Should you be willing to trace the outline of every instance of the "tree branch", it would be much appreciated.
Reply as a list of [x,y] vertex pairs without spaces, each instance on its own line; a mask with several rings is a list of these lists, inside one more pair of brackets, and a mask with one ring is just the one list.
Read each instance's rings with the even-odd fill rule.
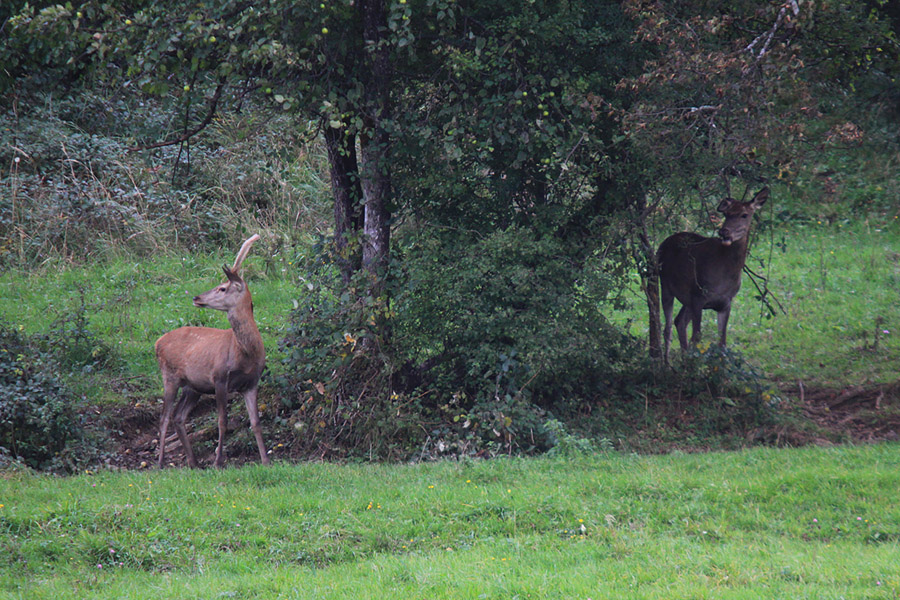
[[767,52],[775,34],[781,25],[785,17],[789,4],[795,17],[799,14],[799,6],[797,0],[789,0],[779,11],[775,22],[770,30],[761,34],[750,43],[744,50],[752,54],[754,48],[761,40],[765,38],[765,42],[758,55],[755,57],[757,61],[762,59]]
[[185,133],[177,139],[158,142],[151,144],[136,146],[128,149],[128,152],[132,152],[176,145],[184,143],[207,127],[212,121],[216,113],[217,105],[221,97],[224,86],[224,82],[220,81],[208,103],[209,108],[205,117],[195,128]]

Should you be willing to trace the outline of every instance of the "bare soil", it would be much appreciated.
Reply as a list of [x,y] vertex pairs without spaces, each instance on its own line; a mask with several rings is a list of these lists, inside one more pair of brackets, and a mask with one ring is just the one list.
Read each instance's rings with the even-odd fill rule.
[[[791,399],[792,415],[775,430],[755,436],[780,446],[827,445],[846,443],[871,443],[900,440],[900,381],[891,384],[850,386],[843,388],[809,387],[800,383],[780,385],[782,396]],[[107,460],[109,466],[126,469],[155,468],[158,454],[158,434],[160,403],[153,402],[134,402],[114,408],[112,414],[98,409],[89,411],[95,426],[110,428],[114,445]],[[217,435],[214,403],[210,398],[204,398],[191,416],[188,428],[196,455],[202,466],[212,466]],[[259,461],[240,398],[233,398],[226,443],[227,463],[232,466]],[[275,458],[291,462],[305,458],[291,455],[291,439],[281,439],[267,431],[266,440]],[[168,441],[166,463],[175,467],[185,466],[183,451],[173,433]]]
[[811,426],[809,443],[869,443],[900,440],[900,381],[889,384],[848,386],[844,388],[808,388],[802,384],[784,385],[781,389],[785,396],[798,399],[802,417]]
[[[127,469],[155,468],[158,458],[158,439],[161,404],[157,403],[132,402],[115,408],[112,415],[103,416],[103,423],[116,423],[116,429],[111,432],[115,444],[107,460],[109,466]],[[212,466],[218,434],[214,400],[204,397],[192,414],[186,426],[196,457],[202,466]],[[237,465],[260,459],[255,448],[251,454],[245,452],[241,444],[234,441],[237,431],[250,428],[248,419],[237,416],[237,408],[243,409],[243,402],[238,398],[234,398],[229,406],[236,406],[228,421],[228,434],[226,438],[226,456],[228,465]],[[187,465],[181,445],[174,432],[174,427],[170,426],[165,461],[167,465],[179,467]],[[267,439],[267,444],[278,443]]]

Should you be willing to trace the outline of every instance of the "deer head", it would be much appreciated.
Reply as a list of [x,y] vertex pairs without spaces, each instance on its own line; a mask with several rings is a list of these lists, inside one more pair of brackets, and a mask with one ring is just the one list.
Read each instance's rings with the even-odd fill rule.
[[246,302],[249,293],[246,284],[239,274],[239,270],[253,243],[260,238],[255,234],[244,242],[238,254],[232,267],[223,266],[223,270],[226,276],[226,281],[216,287],[193,298],[194,306],[219,310],[227,312]]
[[728,246],[734,242],[746,239],[751,227],[752,217],[756,210],[763,206],[770,195],[767,187],[761,190],[748,202],[741,202],[731,198],[727,198],[721,201],[716,210],[724,214],[725,220],[718,232],[719,237],[723,245]]

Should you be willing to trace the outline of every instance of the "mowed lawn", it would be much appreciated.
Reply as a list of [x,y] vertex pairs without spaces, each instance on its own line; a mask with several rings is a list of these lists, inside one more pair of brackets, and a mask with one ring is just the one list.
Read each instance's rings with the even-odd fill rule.
[[0,480],[0,598],[300,598],[594,598],[897,598],[900,593],[900,445],[750,450],[744,452],[647,456],[613,454],[402,465],[308,464],[198,471],[178,470],[86,473],[67,478],[8,472]]

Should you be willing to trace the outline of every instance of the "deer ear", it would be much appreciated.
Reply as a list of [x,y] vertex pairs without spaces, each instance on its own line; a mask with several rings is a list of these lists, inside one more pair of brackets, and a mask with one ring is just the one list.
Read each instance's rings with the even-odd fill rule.
[[223,266],[223,270],[228,280],[232,290],[239,292],[243,292],[245,284],[243,280],[236,271],[233,270],[226,266]]
[[757,193],[751,201],[755,208],[761,207],[767,200],[769,196],[769,187],[764,187]]
[[723,213],[727,211],[734,201],[734,199],[730,198],[724,198],[717,207],[717,211]]
[[238,283],[243,283],[242,280],[238,274],[237,271],[230,269],[227,265],[223,265],[223,270],[228,280],[233,283],[240,282]]

